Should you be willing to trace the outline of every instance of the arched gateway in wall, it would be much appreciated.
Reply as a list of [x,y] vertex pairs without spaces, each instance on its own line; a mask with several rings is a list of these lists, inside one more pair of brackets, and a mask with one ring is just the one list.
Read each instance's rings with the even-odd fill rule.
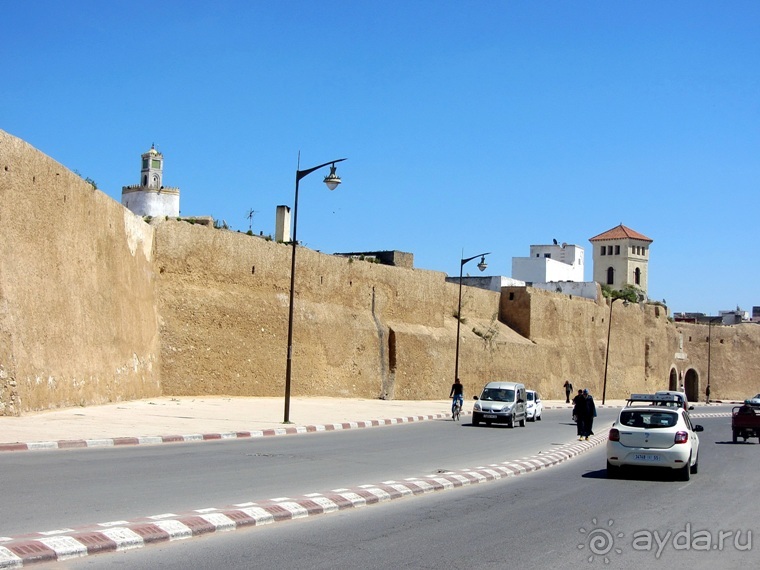
[[[697,371],[692,368],[686,370],[683,377],[683,385],[688,400],[692,402],[698,401],[700,396],[699,383],[699,375]],[[676,368],[671,368],[669,378],[668,389],[674,391],[681,391],[681,387],[678,382],[678,374]]]
[[699,387],[699,374],[693,369],[691,368],[686,371],[684,378],[684,385],[687,398],[690,402],[695,402],[699,401],[700,390]]
[[678,374],[676,368],[671,368],[669,377],[668,390],[674,391],[678,391]]

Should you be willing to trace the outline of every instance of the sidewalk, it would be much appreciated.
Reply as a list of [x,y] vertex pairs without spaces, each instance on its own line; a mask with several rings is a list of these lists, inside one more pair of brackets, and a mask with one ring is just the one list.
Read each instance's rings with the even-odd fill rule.
[[[145,444],[239,437],[249,437],[341,429],[450,418],[450,400],[431,401],[295,397],[290,400],[290,425],[284,424],[284,398],[204,397],[160,397],[150,399],[95,406],[71,408],[34,413],[19,417],[0,417],[0,451]],[[544,409],[571,407],[563,401],[544,400]],[[465,413],[471,413],[473,401],[465,403]],[[622,405],[622,401],[608,402],[607,406]]]

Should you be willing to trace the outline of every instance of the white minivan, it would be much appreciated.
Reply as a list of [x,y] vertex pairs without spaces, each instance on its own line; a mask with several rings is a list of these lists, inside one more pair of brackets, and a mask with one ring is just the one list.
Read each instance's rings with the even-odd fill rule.
[[525,427],[526,417],[526,390],[524,384],[512,382],[489,382],[485,386],[480,396],[475,396],[476,403],[474,405],[472,415],[472,424],[477,427],[481,421],[489,425],[493,423],[506,423],[512,428],[518,421],[521,427]]

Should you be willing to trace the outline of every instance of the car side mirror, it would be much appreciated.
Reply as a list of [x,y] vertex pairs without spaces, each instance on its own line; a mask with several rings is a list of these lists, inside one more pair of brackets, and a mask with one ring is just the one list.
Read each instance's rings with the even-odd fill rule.
[[695,425],[694,427],[694,431],[696,432],[700,432],[704,431],[704,429],[702,425]]
[[477,395],[475,396],[473,396],[474,401],[475,400],[478,400],[479,399]]

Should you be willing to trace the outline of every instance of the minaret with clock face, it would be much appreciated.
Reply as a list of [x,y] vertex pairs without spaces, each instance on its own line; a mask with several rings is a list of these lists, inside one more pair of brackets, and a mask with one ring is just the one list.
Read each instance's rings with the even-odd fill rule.
[[145,187],[159,189],[162,185],[163,155],[155,149],[153,144],[151,149],[142,155],[141,181],[141,185]]

